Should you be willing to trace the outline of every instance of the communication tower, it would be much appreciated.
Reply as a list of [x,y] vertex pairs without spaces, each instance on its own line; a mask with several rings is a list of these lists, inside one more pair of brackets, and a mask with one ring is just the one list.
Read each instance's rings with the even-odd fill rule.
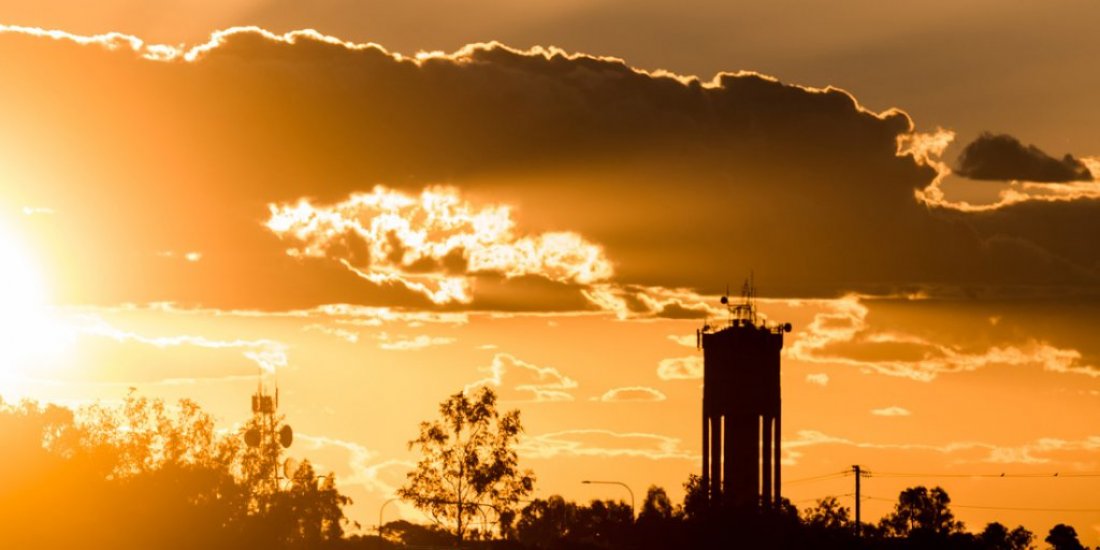
[[[261,485],[266,486],[269,494],[278,491],[280,479],[279,455],[292,444],[294,436],[292,428],[283,422],[277,412],[279,403],[279,393],[277,385],[273,394],[267,392],[261,380],[256,391],[251,398],[253,420],[250,427],[244,432],[244,440],[247,446],[256,450],[260,460],[259,472],[262,477]],[[284,475],[289,478],[292,474],[292,459],[287,459],[282,468]]]

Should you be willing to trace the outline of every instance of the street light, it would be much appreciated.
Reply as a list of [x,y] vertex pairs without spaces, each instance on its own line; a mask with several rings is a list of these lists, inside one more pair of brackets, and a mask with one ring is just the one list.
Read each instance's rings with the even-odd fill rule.
[[394,497],[385,501],[380,508],[379,513],[379,520],[378,531],[380,539],[383,535],[383,513],[387,505],[395,501],[400,500],[400,497]]
[[582,484],[605,484],[618,485],[626,489],[630,496],[632,518],[632,522],[635,517],[635,503],[634,494],[630,487],[622,482],[612,481],[586,480],[582,480]]

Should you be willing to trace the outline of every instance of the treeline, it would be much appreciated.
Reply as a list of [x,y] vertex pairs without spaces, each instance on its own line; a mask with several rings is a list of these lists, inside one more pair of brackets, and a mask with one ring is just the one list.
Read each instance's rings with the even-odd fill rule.
[[186,399],[174,407],[130,393],[120,407],[92,406],[75,413],[70,408],[32,403],[0,404],[0,548],[144,548],[321,548],[342,540],[345,521],[342,508],[351,501],[337,491],[331,477],[318,478],[308,460],[282,475],[278,448],[245,445],[243,434],[261,420],[254,418],[238,433],[219,433],[211,416]]
[[236,432],[218,432],[211,416],[187,399],[173,406],[130,393],[119,407],[91,406],[77,411],[53,405],[0,403],[0,548],[222,549],[265,548],[353,549],[426,548],[476,548],[508,550],[640,550],[674,548],[713,548],[1022,550],[1027,549],[1084,550],[1073,527],[1058,524],[1041,538],[1026,529],[991,523],[975,534],[967,531],[950,509],[950,497],[942,488],[913,487],[901,492],[892,512],[876,523],[855,524],[851,510],[830,496],[801,512],[786,499],[772,508],[730,509],[709,505],[696,475],[688,478],[683,502],[674,504],[662,488],[649,487],[636,518],[631,505],[616,501],[570,502],[559,496],[526,501],[534,483],[533,473],[518,468],[513,446],[521,429],[517,410],[498,416],[494,392],[484,389],[471,395],[457,393],[440,404],[441,421],[422,423],[420,437],[409,443],[424,455],[400,493],[438,523],[426,526],[403,521],[387,523],[378,534],[346,536],[344,509],[351,501],[339,492],[332,476],[318,477],[308,460],[286,468],[278,438],[256,437],[256,433],[276,434],[282,417],[258,412]]
[[[687,492],[683,503],[672,505],[664,489],[650,486],[636,520],[628,503],[596,500],[584,505],[557,496],[534,500],[521,509],[514,521],[502,528],[503,540],[466,543],[473,548],[559,550],[713,548],[862,549],[905,550],[930,549],[959,550],[1021,550],[1047,547],[1056,550],[1089,550],[1081,544],[1074,528],[1063,524],[1056,525],[1041,539],[1021,525],[1012,529],[994,521],[977,533],[968,533],[950,510],[950,497],[942,488],[912,487],[902,492],[892,512],[876,523],[862,523],[858,535],[851,510],[830,496],[801,512],[786,499],[773,510],[712,509],[701,496],[698,478],[693,475],[685,485]],[[443,528],[419,526],[402,521],[388,524],[385,529],[390,538],[409,546],[443,548],[453,546],[454,536]]]

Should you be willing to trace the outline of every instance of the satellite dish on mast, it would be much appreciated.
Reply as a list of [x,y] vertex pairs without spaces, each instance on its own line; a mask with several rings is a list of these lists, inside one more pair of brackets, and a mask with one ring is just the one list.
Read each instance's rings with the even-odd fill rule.
[[283,468],[283,473],[285,477],[289,479],[293,479],[294,475],[297,470],[299,465],[297,460],[293,458],[288,458],[284,461]]
[[250,447],[258,447],[261,442],[261,438],[259,430],[255,428],[251,428],[245,432],[244,436],[244,440],[246,444]]
[[293,431],[289,425],[283,425],[279,432],[279,441],[282,447],[286,448],[290,447],[293,441]]

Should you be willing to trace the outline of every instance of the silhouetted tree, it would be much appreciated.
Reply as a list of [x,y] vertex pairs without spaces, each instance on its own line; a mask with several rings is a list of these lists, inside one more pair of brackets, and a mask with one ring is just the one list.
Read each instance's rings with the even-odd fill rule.
[[689,520],[701,518],[704,514],[708,503],[707,497],[699,475],[694,474],[690,474],[687,481],[683,484],[685,494],[682,509],[683,515]]
[[440,404],[440,420],[421,423],[419,437],[409,442],[409,448],[420,450],[421,458],[413,471],[409,472],[405,485],[399,489],[398,495],[412,502],[439,524],[448,526],[460,542],[466,537],[472,519],[490,513],[497,515],[514,508],[519,500],[533,490],[534,476],[530,470],[521,471],[518,466],[518,458],[514,447],[522,430],[518,409],[499,415],[496,405],[496,395],[490,388],[484,387],[471,395],[459,392]]
[[657,486],[649,486],[634,529],[636,544],[642,548],[666,548],[677,545],[681,536],[682,512],[679,508],[674,508],[665,490]]
[[806,522],[808,526],[821,529],[853,529],[853,522],[850,516],[850,510],[840,504],[836,497],[830,496],[818,500],[815,506],[806,510]]
[[620,501],[602,500],[593,500],[586,506],[577,506],[575,514],[575,522],[569,529],[569,539],[580,543],[603,548],[612,548],[624,545],[630,538],[633,525],[633,511],[628,503]]
[[983,549],[988,550],[1026,550],[1031,547],[1034,537],[1033,533],[1020,525],[1010,531],[1007,527],[998,522],[993,522],[986,525],[984,529],[977,537]]
[[422,547],[448,546],[453,540],[453,534],[434,525],[421,525],[412,523],[405,520],[397,520],[386,524],[384,530],[387,538],[399,540],[403,546]]
[[1050,545],[1053,550],[1086,550],[1079,540],[1078,535],[1074,527],[1063,524],[1058,524],[1050,529],[1048,536],[1044,540]]
[[923,486],[909,488],[902,491],[893,512],[882,519],[880,524],[888,535],[903,537],[942,537],[963,531],[963,524],[955,519],[949,508],[950,498],[942,488],[936,487],[930,490]]
[[577,507],[574,503],[565,501],[560,495],[553,495],[546,499],[536,499],[526,505],[520,512],[516,525],[517,537],[519,541],[528,546],[536,548],[553,548],[557,543],[570,537],[575,524]]
[[278,505],[262,513],[250,507],[250,485],[243,479],[241,461],[243,444],[237,434],[219,434],[214,428],[213,419],[192,401],[184,400],[174,407],[130,392],[120,407],[90,406],[77,415],[68,409],[24,403],[16,407],[0,403],[0,493],[0,546],[16,548],[191,548],[298,547],[321,548],[342,536],[343,506],[350,502],[337,492],[330,477],[318,481],[308,462],[296,471],[288,487],[274,498]]
[[649,521],[655,521],[660,522],[672,519],[674,510],[670,500],[666,492],[663,488],[653,485],[648,488],[642,507],[638,517],[638,522]]
[[342,508],[351,502],[349,498],[337,492],[332,476],[318,477],[307,459],[296,468],[290,481],[290,487],[275,494],[263,519],[264,528],[274,535],[278,543],[284,546],[299,546],[305,548],[313,548],[324,542],[339,540],[343,534],[342,522],[344,518]]

